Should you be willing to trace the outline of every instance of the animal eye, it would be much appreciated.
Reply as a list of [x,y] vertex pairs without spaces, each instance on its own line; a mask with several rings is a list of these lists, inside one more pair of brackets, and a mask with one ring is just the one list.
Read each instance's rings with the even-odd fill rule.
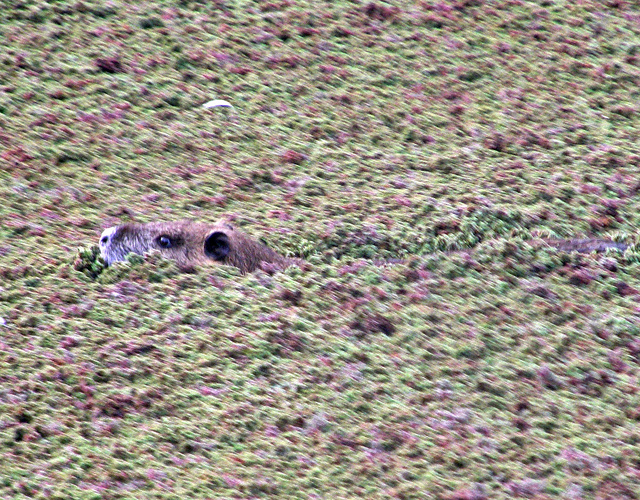
[[173,245],[172,239],[165,235],[159,237],[157,241],[160,247],[163,248],[167,249],[172,247]]

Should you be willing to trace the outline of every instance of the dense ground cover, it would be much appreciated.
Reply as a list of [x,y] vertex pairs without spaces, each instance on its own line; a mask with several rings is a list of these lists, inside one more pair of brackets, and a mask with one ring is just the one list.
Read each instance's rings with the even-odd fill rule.
[[[639,179],[640,6],[625,1],[290,2],[124,2],[16,1],[0,10],[0,494],[7,498],[423,498],[462,499],[505,498],[632,499],[640,492],[640,292],[638,251],[576,256],[544,247],[538,236],[594,235],[636,242],[640,218]],[[102,229],[119,222],[187,218],[212,221],[223,215],[286,254],[306,257],[306,268],[244,276],[224,266],[188,275],[154,255],[100,272],[91,251]],[[201,109],[201,104],[217,97],[233,103],[233,111]],[[378,262],[403,257],[399,265]]]

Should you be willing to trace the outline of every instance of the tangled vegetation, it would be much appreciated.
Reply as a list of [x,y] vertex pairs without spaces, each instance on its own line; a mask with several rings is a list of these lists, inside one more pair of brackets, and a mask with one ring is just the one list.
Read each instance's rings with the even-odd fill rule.
[[[19,0],[0,10],[0,343],[0,497],[20,499],[400,498],[469,499],[637,499],[640,488],[640,264],[637,229],[640,223],[639,172],[640,6],[634,2],[497,0],[312,2]],[[95,246],[102,229],[121,222],[182,219],[215,220],[222,216],[287,255],[305,257],[307,266],[245,275],[223,265],[188,274],[154,253],[106,269]],[[632,244],[626,252],[570,254],[542,244],[543,237],[607,237]],[[226,99],[233,108],[202,108],[211,99]]]

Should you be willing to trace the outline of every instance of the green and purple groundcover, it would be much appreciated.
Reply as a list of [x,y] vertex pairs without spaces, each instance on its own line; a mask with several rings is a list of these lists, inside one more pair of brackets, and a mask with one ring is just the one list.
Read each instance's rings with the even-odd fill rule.
[[[640,499],[640,253],[636,251],[640,213],[640,5],[632,1],[418,1],[406,2],[82,1],[5,1],[0,13],[0,497],[16,499],[377,499]],[[100,231],[119,222],[184,219],[215,220],[224,215],[283,254],[306,258],[308,265],[276,274],[261,271],[245,276],[226,266],[186,274],[155,254],[105,269],[95,250]],[[627,252],[581,255],[546,248],[541,237],[608,237],[633,245]],[[219,98],[231,106],[202,107]]]

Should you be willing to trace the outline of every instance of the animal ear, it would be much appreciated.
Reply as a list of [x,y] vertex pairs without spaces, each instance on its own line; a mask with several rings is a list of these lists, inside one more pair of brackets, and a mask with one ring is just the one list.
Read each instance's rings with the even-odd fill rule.
[[230,244],[228,236],[224,233],[219,231],[215,231],[206,238],[204,245],[205,256],[206,255],[214,260],[219,261],[224,260],[230,251]]

